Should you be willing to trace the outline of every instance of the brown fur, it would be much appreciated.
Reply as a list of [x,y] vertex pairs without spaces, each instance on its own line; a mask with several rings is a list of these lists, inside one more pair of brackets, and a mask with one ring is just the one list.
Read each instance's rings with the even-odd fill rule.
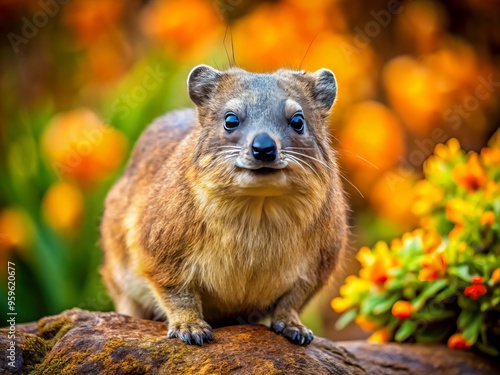
[[[198,109],[174,111],[155,121],[143,134],[135,146],[128,168],[107,196],[101,228],[104,257],[102,275],[119,312],[142,318],[164,317],[170,322],[169,336],[178,337],[189,343],[211,340],[210,328],[204,319],[212,322],[228,318],[245,319],[255,311],[270,312],[274,329],[298,344],[308,344],[313,336],[300,322],[298,315],[305,304],[328,280],[342,256],[347,235],[345,198],[340,181],[335,152],[331,147],[328,132],[328,114],[336,89],[334,80],[323,72],[309,73],[282,70],[270,75],[257,75],[233,68],[222,73],[201,65],[190,75],[189,92]],[[220,146],[240,144],[239,158],[251,164],[248,143],[256,132],[263,129],[271,134],[280,148],[300,147],[309,158],[301,157],[308,165],[291,162],[283,169],[268,177],[263,176],[255,189],[245,187],[251,172],[237,168],[230,153],[222,154]],[[307,133],[297,135],[288,127],[285,117],[287,98],[301,105],[307,125]],[[228,103],[242,111],[242,132],[227,133],[222,126]]]

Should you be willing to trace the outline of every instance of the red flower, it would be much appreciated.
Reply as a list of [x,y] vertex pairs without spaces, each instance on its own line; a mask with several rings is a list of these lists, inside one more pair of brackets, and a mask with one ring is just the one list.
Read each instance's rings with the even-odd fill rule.
[[486,288],[484,285],[480,284],[474,284],[476,285],[467,286],[464,291],[465,295],[475,300],[479,298],[482,295],[486,294]]
[[477,276],[473,276],[471,280],[473,284],[480,285],[478,284],[483,284],[483,280],[484,282],[483,277],[475,275]]
[[453,349],[460,349],[462,350],[470,348],[471,346],[467,341],[462,334],[458,333],[456,333],[450,337],[448,341],[448,347],[449,347]]

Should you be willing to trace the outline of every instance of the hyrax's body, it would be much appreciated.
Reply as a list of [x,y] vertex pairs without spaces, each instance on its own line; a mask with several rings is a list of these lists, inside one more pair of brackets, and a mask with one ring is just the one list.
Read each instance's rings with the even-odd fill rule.
[[107,196],[101,228],[104,257],[102,275],[114,301],[118,312],[142,318],[164,317],[169,321],[169,337],[177,337],[186,342],[200,344],[212,338],[211,327],[206,323],[229,319],[245,322],[266,314],[271,315],[272,329],[298,344],[309,344],[313,334],[300,323],[299,313],[308,300],[326,283],[341,258],[347,234],[346,206],[335,155],[328,138],[328,115],[336,95],[336,82],[333,74],[325,69],[312,73],[284,70],[271,74],[254,74],[235,68],[222,72],[204,65],[194,68],[188,79],[188,90],[197,110],[175,111],[157,120],[142,135],[135,147],[128,168]]

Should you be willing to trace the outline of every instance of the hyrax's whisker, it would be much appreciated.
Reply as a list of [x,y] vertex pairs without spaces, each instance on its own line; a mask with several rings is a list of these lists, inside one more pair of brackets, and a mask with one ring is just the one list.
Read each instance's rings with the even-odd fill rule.
[[222,146],[217,147],[220,148],[230,148],[234,149],[241,150],[242,147],[240,146],[228,145],[224,145]]
[[284,150],[314,150],[314,148],[307,148],[303,147],[305,148],[299,147],[285,147]]
[[343,173],[339,171],[340,176],[348,183],[359,193],[362,198],[364,198],[364,196],[361,192],[360,189],[357,188]]
[[303,171],[307,173],[306,169],[304,167],[298,160],[293,157],[289,155],[285,156],[284,160],[295,164],[299,166]]
[[295,155],[305,157],[315,161],[321,164],[327,168],[328,169],[332,171],[335,171],[331,167],[324,162],[314,157],[301,153],[293,151],[288,151],[286,152],[291,153]]
[[317,172],[313,166],[312,166],[304,160],[303,160],[298,157],[291,155],[288,153],[284,152],[285,156],[292,159],[301,164],[305,164],[308,167],[315,173],[318,178],[320,178],[319,174]]
[[220,151],[216,154],[218,155],[231,154],[235,154],[235,155],[239,154],[239,150],[223,150],[225,151]]
[[344,149],[340,149],[341,152],[345,152],[346,153],[354,156],[365,162],[374,168],[378,170],[381,169],[366,159],[357,154],[354,153],[346,150]]

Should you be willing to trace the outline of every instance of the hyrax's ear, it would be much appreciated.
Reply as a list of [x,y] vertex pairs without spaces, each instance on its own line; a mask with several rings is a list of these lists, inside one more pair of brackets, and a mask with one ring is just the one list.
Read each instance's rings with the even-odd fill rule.
[[322,68],[318,70],[312,74],[315,80],[313,91],[313,96],[316,102],[322,107],[326,110],[330,110],[336,98],[337,90],[337,82],[335,76],[331,70]]
[[191,70],[187,80],[189,96],[194,103],[198,106],[202,105],[209,99],[215,88],[218,80],[222,75],[223,73],[207,65],[199,65]]

